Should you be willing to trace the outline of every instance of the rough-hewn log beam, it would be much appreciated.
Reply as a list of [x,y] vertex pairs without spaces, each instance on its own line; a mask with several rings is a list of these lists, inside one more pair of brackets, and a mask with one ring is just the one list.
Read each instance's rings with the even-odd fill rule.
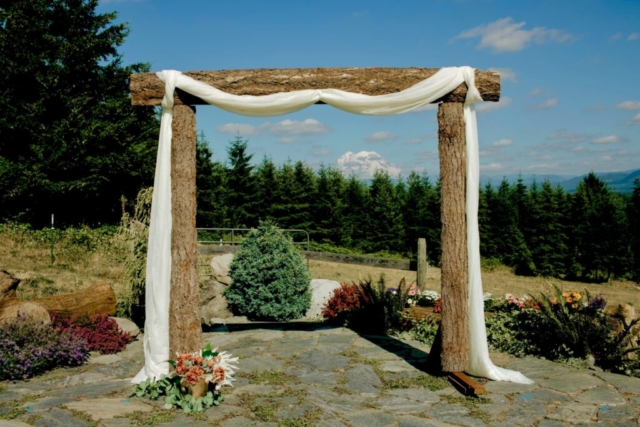
[[197,261],[198,251],[197,247],[196,216],[196,127],[195,108],[187,105],[177,105],[173,111],[171,163],[172,209],[172,254],[170,304],[169,322],[170,328],[170,354],[173,358],[176,352],[195,352],[202,348],[202,334],[200,318]]
[[[213,86],[225,92],[237,95],[262,95],[308,89],[331,88],[370,95],[378,95],[399,92],[435,74],[440,69],[434,68],[327,68],[301,69],[260,69],[240,70],[196,71],[183,73],[193,78]],[[141,106],[151,106],[160,105],[165,91],[163,82],[153,73],[131,74],[130,84],[132,105]],[[497,102],[500,97],[500,75],[496,72],[475,70],[476,86],[485,101]],[[174,104],[202,105],[207,103],[177,89]],[[467,90],[465,83],[439,101],[450,102],[464,102]]]
[[441,268],[442,305],[441,336],[441,367],[444,372],[460,372],[468,369],[469,338],[468,333],[468,269],[466,223],[466,142],[463,103],[445,103],[440,105],[438,110],[440,175],[441,189],[441,214],[442,226],[441,243],[442,247]]

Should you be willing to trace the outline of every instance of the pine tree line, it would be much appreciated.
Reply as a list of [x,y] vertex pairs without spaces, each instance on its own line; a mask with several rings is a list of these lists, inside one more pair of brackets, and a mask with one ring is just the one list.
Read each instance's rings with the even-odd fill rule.
[[[261,220],[272,219],[282,227],[308,230],[314,243],[372,253],[390,253],[413,257],[419,236],[427,238],[429,262],[440,263],[440,182],[430,180],[427,175],[414,172],[395,183],[385,171],[377,171],[368,185],[354,176],[346,177],[333,167],[321,166],[316,172],[301,161],[288,161],[278,167],[268,156],[255,166],[251,164],[252,156],[247,153],[247,143],[239,137],[229,143],[227,163],[214,162],[206,140],[201,133],[198,140],[198,227],[254,228]],[[638,280],[640,276],[640,180],[636,180],[634,193],[629,196],[614,193],[592,172],[579,184],[575,193],[570,194],[548,182],[526,186],[521,179],[513,185],[504,179],[496,188],[489,184],[480,189],[479,219],[482,257],[489,262],[498,262],[513,268],[517,274],[597,281],[628,277]]]

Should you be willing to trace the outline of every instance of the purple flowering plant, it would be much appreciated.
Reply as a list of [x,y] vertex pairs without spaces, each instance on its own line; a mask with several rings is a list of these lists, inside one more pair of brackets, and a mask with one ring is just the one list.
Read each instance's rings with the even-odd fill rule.
[[24,380],[57,367],[72,366],[78,366],[86,362],[89,357],[89,349],[86,341],[80,337],[67,332],[63,332],[21,315],[16,321],[0,326],[0,376],[0,380]]

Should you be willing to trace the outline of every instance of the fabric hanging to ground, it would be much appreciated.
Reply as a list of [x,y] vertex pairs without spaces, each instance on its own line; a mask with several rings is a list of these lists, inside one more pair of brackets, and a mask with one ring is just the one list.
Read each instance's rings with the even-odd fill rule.
[[145,365],[132,381],[137,384],[148,378],[158,378],[169,373],[167,358],[169,354],[169,313],[171,266],[171,232],[172,228],[171,203],[171,161],[172,115],[175,88],[180,89],[226,111],[247,116],[264,117],[288,114],[321,102],[351,113],[370,115],[385,115],[402,114],[429,104],[453,91],[464,82],[468,88],[464,108],[467,161],[466,207],[469,278],[469,373],[489,379],[522,383],[533,383],[520,373],[495,366],[490,360],[486,335],[480,263],[478,220],[477,216],[479,192],[479,158],[477,124],[474,104],[483,100],[475,85],[474,69],[470,67],[450,67],[440,69],[435,75],[403,91],[385,95],[371,96],[332,89],[305,90],[260,96],[238,95],[229,94],[173,70],[166,70],[156,74],[165,83],[165,95],[162,102],[162,114],[152,203],[146,274],[146,315],[144,341]]

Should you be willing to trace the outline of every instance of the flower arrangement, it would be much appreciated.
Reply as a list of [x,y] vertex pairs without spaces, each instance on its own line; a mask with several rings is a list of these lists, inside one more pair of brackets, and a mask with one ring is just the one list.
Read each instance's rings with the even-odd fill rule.
[[235,380],[234,376],[236,367],[233,363],[237,362],[238,358],[231,358],[227,352],[217,352],[217,348],[212,350],[209,343],[201,352],[177,354],[177,361],[170,360],[169,363],[175,370],[175,374],[185,380],[191,385],[195,385],[202,381],[215,384],[218,386],[227,385],[233,386],[231,382]]
[[132,396],[145,397],[155,400],[161,396],[165,396],[165,409],[182,408],[185,413],[202,412],[211,407],[220,405],[225,399],[219,388],[225,385],[231,386],[235,378],[236,363],[238,358],[232,358],[228,352],[219,352],[211,347],[210,343],[205,348],[198,352],[192,353],[187,352],[177,354],[176,360],[169,360],[168,363],[175,369],[170,375],[161,377],[158,381],[147,379],[134,388]]

